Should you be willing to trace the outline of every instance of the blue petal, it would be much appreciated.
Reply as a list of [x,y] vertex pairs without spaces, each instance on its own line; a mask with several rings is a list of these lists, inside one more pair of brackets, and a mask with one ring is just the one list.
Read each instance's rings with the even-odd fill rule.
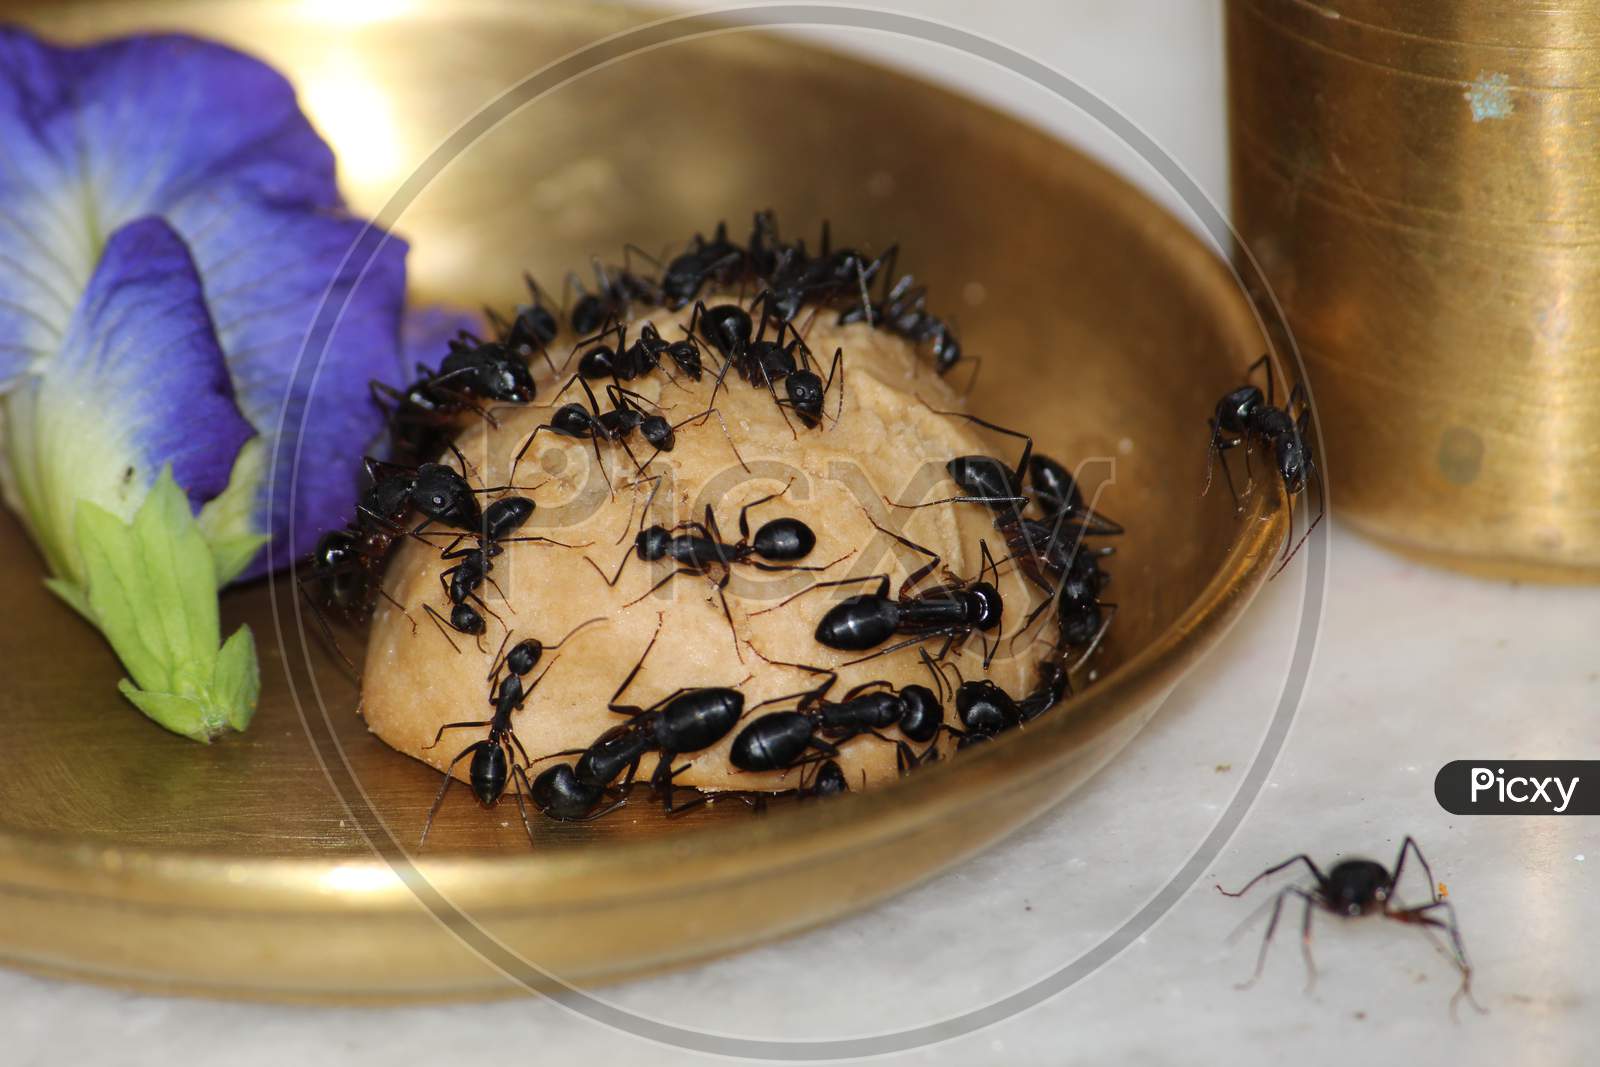
[[193,260],[180,236],[162,219],[148,218],[132,222],[113,234],[70,325],[64,346],[47,373],[46,396],[59,391],[73,396],[84,417],[114,429],[129,445],[121,454],[136,468],[134,482],[146,488],[163,467],[170,464],[175,478],[196,508],[226,488],[238,450],[256,432],[235,403],[234,390]]
[[[270,440],[274,460],[270,483],[262,493],[259,528],[275,533],[277,564],[286,562],[291,527],[297,551],[304,553],[319,534],[348,521],[359,486],[362,456],[382,429],[382,413],[370,396],[371,380],[394,384],[403,376],[398,356],[405,273],[406,243],[356,221],[332,215],[280,210],[255,204],[205,205],[194,203],[177,212],[174,219],[184,232],[199,234],[194,251],[205,278],[206,291],[244,413]],[[249,577],[266,572],[265,555],[246,572]],[[199,217],[213,210],[225,213],[225,222]]]
[[78,501],[89,500],[124,518],[131,515],[163,467],[169,466],[195,509],[227,486],[235,457],[255,432],[234,401],[231,381],[194,264],[183,241],[165,221],[151,217],[128,224],[112,236],[68,326],[62,347],[43,374],[32,378],[7,401],[8,457],[27,516],[58,575],[78,574],[72,534]]
[[338,206],[332,154],[297,108],[292,88],[278,73],[256,60],[216,44],[179,36],[129,38],[85,48],[57,48],[16,29],[0,29],[0,336],[0,388],[58,347],[69,317],[97,259],[105,236],[138,216],[169,213],[196,196],[249,197],[282,207],[321,209]]

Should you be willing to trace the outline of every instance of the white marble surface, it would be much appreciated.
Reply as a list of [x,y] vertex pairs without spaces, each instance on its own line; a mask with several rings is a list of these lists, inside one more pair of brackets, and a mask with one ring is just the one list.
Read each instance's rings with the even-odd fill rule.
[[[1575,1063],[1591,1041],[1599,979],[1586,958],[1600,915],[1592,885],[1600,855],[1593,819],[1452,818],[1432,801],[1433,773],[1450,758],[1593,756],[1600,709],[1600,598],[1593,591],[1522,587],[1433,572],[1383,553],[1334,524],[1321,638],[1301,709],[1267,786],[1229,846],[1200,882],[1138,942],[1087,979],[1029,1011],[976,1034],[889,1058],[895,1063],[1335,1063],[1356,1062]],[[1283,681],[1306,582],[1297,567],[1272,584],[1227,641],[1171,698],[1160,716],[1111,767],[1061,808],[986,855],[861,917],[692,971],[602,991],[608,1000],[661,1020],[756,1038],[833,1038],[925,1023],[1021,989],[1065,963],[1135,912],[1190,854],[1231,798],[1262,739]],[[297,1009],[148,998],[0,972],[0,1018],[8,1037],[4,1063],[258,1064],[497,1062],[690,1064],[704,1058],[616,1033],[541,1000],[383,1011]],[[1128,112],[1215,193],[1224,187],[1219,14],[1210,0],[977,5],[946,0],[913,9],[984,33],[1054,63]],[[1225,938],[1255,907],[1216,895],[1210,881],[1236,882],[1302,848],[1322,857],[1364,851],[1387,863],[1406,832],[1418,836],[1457,904],[1488,1016],[1448,1015],[1454,972],[1416,931],[1373,922],[1319,924],[1320,984],[1306,996],[1293,925],[1285,927],[1261,985],[1244,993],[1232,987],[1251,970],[1260,920],[1231,945]],[[998,74],[903,40],[836,41],[928,70],[1082,139],[1084,125]],[[1107,149],[1139,181],[1151,176]]]

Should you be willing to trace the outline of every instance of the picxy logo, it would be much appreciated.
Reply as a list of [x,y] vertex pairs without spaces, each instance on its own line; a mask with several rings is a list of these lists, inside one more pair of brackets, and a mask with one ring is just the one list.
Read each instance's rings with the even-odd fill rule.
[[1600,783],[1600,761],[1535,761],[1457,760],[1445,765],[1435,778],[1435,795],[1442,808],[1456,814],[1476,814],[1567,815],[1600,814],[1600,788],[1586,783]]

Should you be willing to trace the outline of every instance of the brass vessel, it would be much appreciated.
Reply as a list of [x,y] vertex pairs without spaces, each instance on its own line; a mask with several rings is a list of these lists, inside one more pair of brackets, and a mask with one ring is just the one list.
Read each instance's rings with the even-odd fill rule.
[[[787,226],[810,229],[829,216],[835,234],[869,248],[900,240],[902,265],[930,283],[934,304],[958,313],[968,351],[987,354],[973,408],[1040,431],[1039,447],[1063,456],[1119,456],[1106,507],[1130,528],[1113,565],[1120,610],[1099,683],[1026,730],[875,792],[753,816],[733,802],[670,823],[645,802],[592,824],[539,823],[532,850],[509,807],[487,814],[456,791],[421,856],[409,859],[439,776],[373,739],[355,713],[357,694],[315,636],[274,626],[294,617],[292,585],[238,589],[224,597],[225,624],[252,623],[263,653],[264,703],[249,732],[205,748],[157,730],[117,696],[118,666],[100,640],[40,586],[36,559],[13,521],[0,519],[0,570],[9,600],[0,631],[3,662],[29,665],[0,688],[9,771],[0,780],[0,956],[10,964],[125,984],[218,995],[357,1001],[519,993],[491,960],[492,945],[570,981],[590,983],[723,953],[861,908],[966,858],[1059,800],[1117,752],[1245,606],[1273,565],[1286,528],[1278,495],[1257,493],[1238,514],[1222,491],[1202,498],[1206,402],[1233,383],[1263,344],[1249,306],[1223,264],[1181,224],[1116,177],[1032,128],[925,83],[785,40],[743,31],[680,42],[599,69],[513,115],[458,156],[392,223],[413,242],[412,275],[422,298],[512,301],[525,266],[550,279],[633,241],[650,248],[771,205]],[[429,151],[502,90],[557,57],[636,24],[642,17],[581,4],[417,3],[392,16],[352,17],[341,6],[256,3],[54,5],[24,14],[29,23],[72,39],[169,27],[220,37],[280,65],[335,148],[356,209],[377,212]]]
[[1571,580],[1600,577],[1600,181],[1600,3],[1566,0],[1530,5],[1504,0],[1324,0],[1229,0],[1227,11],[1234,211],[1237,226],[1284,307],[1303,355],[1327,444],[1326,471],[1338,515],[1397,547],[1469,569]]

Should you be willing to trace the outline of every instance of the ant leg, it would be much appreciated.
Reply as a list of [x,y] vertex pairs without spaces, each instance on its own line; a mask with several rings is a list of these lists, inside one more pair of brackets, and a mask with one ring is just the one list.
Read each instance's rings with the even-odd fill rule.
[[1441,901],[1431,868],[1413,837],[1408,834],[1404,839],[1400,848],[1389,887],[1391,900],[1398,886],[1408,852],[1414,852],[1428,882],[1429,886],[1431,902],[1438,905]]
[[613,711],[619,711],[630,712],[637,709],[618,709],[617,702],[623,693],[635,679],[658,638],[661,627],[661,619],[658,614],[658,625],[652,637],[635,665],[619,686],[608,703],[608,708]]
[[926,401],[921,401],[928,410],[938,415],[961,418],[996,432],[1025,441],[1023,452],[1015,469],[1019,478],[1026,469],[1033,452],[1033,438],[1029,435],[991,422],[977,416],[962,412],[936,409],[932,408]]
[[708,407],[707,414],[715,414],[729,445],[741,467],[748,474],[750,469],[742,457],[733,438],[727,429],[726,424],[719,410],[714,407]]
[[634,550],[631,546],[625,552],[615,572],[609,579],[594,561],[586,555],[583,557],[596,571],[609,587],[614,588],[619,580],[622,572],[630,558],[634,555]]
[[1309,524],[1299,540],[1273,573],[1272,577],[1276,577],[1292,560],[1317,526],[1322,521],[1326,514],[1326,509],[1323,480],[1320,470],[1313,463],[1311,467],[1312,475],[1316,478],[1318,489],[1319,510],[1316,516]]
[[544,646],[545,651],[555,650],[563,646],[565,642],[582,630],[591,625],[607,621],[608,616],[599,616],[590,618],[573,626],[559,641]]
[[1083,654],[1073,666],[1069,668],[1069,674],[1083,668],[1089,659],[1099,646],[1118,610],[1118,605],[1102,603],[1098,606],[1112,609],[1104,618],[1099,629]]
[[1218,884],[1214,887],[1223,895],[1236,898],[1244,895],[1257,884],[1264,879],[1282,871],[1295,864],[1303,862],[1320,885],[1325,882],[1325,877],[1309,856],[1303,852],[1264,870],[1258,874],[1237,891],[1227,891]]
[[975,387],[979,372],[983,363],[983,358],[980,354],[976,356],[963,356],[964,360],[973,366],[967,382],[961,393],[963,397],[970,396]]
[[542,424],[535,429],[526,442],[523,443],[514,457],[508,478],[508,482],[515,483],[517,467],[541,430],[548,430],[556,432],[554,427],[550,424]]
[[1294,890],[1305,900],[1301,936],[1302,951],[1307,973],[1307,978],[1304,994],[1310,995],[1316,983],[1317,971],[1312,953],[1312,923],[1315,900],[1310,894],[1303,891]]
[[881,525],[867,512],[868,521],[878,530],[893,538],[902,545],[928,557],[928,563],[914,571],[901,583],[898,596],[904,598],[908,589],[914,589],[924,580],[937,569],[941,561],[941,557],[926,547],[913,542],[896,532]]
[[[769,494],[745,505],[740,509],[738,526],[742,539],[748,540],[750,535],[747,518],[748,511],[760,505],[783,496],[792,485],[792,479],[785,486],[783,490]],[[710,506],[708,503],[707,508],[708,517],[710,514]]]
[[309,605],[323,635],[353,676],[359,677],[359,671],[344,652],[335,637],[322,611],[311,594],[304,579],[296,577],[296,583]]
[[885,496],[883,498],[887,506],[901,509],[910,510],[936,506],[953,503],[979,503],[987,505],[1006,503],[1023,505],[1030,501],[1026,496],[1004,497],[972,496],[955,496],[913,504],[909,504],[892,501]]
[[531,845],[536,843],[534,833],[527,812],[526,804],[524,800],[524,790],[530,797],[532,793],[531,783],[523,766],[512,762],[513,791],[520,817]]
[[409,612],[404,605],[399,602],[395,597],[386,590],[380,584],[377,589],[377,593],[403,615],[411,625],[413,634],[416,632],[416,624],[414,619],[410,616]]
[[875,581],[880,582],[876,596],[887,597],[890,585],[890,577],[886,574],[876,574],[852,578],[848,578],[815,583],[783,600],[769,608],[750,613],[750,617],[766,614],[784,606],[793,600],[805,594],[821,588],[829,588]]
[[[652,489],[640,514],[639,529],[643,528],[644,520],[647,516],[661,485],[664,475],[657,475],[649,479],[636,480],[633,484],[635,490],[642,481],[648,481],[652,483]],[[623,531],[613,544],[621,544],[626,535],[626,529],[633,527],[633,517],[637,494],[635,492],[634,499],[630,504],[630,514]]]
[[444,772],[444,781],[427,816],[418,844],[419,849],[424,845],[438,811],[439,811],[447,791],[454,780],[452,773],[454,766],[467,756],[475,751],[482,742],[477,742],[465,749],[453,759]]
[[1259,980],[1264,970],[1265,961],[1280,918],[1285,898],[1296,891],[1294,887],[1289,887],[1278,892],[1275,896],[1269,921],[1258,954],[1257,962],[1253,974],[1248,980],[1236,984],[1235,988],[1241,990],[1249,989]]
[[446,731],[454,729],[479,728],[486,727],[491,724],[491,720],[481,720],[477,721],[467,721],[447,723],[440,727],[434,739],[430,744],[423,746],[423,750],[430,750],[438,744]]
[[946,644],[935,659],[942,659],[959,633],[945,630],[934,630],[919,634],[840,665],[842,667],[853,666],[927,641],[935,637],[943,636],[947,638]]
[[1246,373],[1247,378],[1258,369],[1263,369],[1265,374],[1267,387],[1266,394],[1266,402],[1268,406],[1275,406],[1275,389],[1274,368],[1269,353],[1265,353],[1248,367]]
[[717,585],[718,595],[730,632],[737,658],[742,665],[744,663],[739,636],[731,616],[731,611],[725,595],[725,588],[731,576],[725,567],[723,579]]
[[679,567],[668,574],[655,584],[648,590],[633,600],[628,602],[625,606],[630,607],[649,597],[676,577],[680,575],[696,575],[704,573],[691,567]]
[[568,549],[590,547],[594,542],[574,543],[569,543],[538,535],[522,535],[524,536],[507,537],[493,543],[498,546],[519,543],[544,543]]
[[824,572],[854,555],[856,550],[852,549],[827,564],[819,565],[784,564],[772,564],[754,559],[742,561],[747,565],[759,570],[776,573],[797,571],[806,572]]
[[424,609],[428,614],[440,632],[458,655],[460,654],[460,649],[449,635],[446,625],[446,621],[439,612],[430,605],[424,605]]
[[513,634],[512,630],[508,629],[503,638],[502,643],[497,650],[491,671],[487,676],[487,680],[490,684],[491,692],[496,688],[500,671],[505,665],[506,649]]
[[[1444,931],[1449,939],[1454,955],[1453,960],[1461,974],[1461,982],[1451,1001],[1451,1011],[1454,1018],[1457,1004],[1464,997],[1481,1014],[1487,1013],[1471,991],[1472,968],[1466,955],[1453,905],[1446,900],[1438,900],[1415,908],[1384,912],[1385,917],[1398,921]],[[1442,920],[1426,913],[1441,908],[1447,912],[1448,920]]]

